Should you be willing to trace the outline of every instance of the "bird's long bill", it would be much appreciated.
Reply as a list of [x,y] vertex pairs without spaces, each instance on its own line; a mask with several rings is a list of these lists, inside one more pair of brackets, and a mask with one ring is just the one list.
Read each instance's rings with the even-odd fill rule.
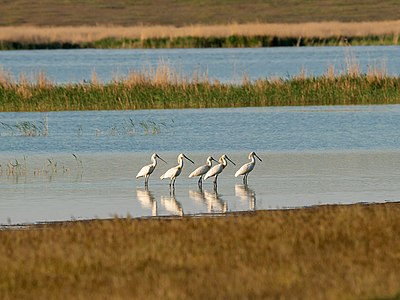
[[212,157],[211,156],[211,160],[215,161],[215,162],[219,163],[217,160]]
[[183,156],[192,163],[194,164],[194,162],[189,158],[185,155]]
[[157,155],[158,158],[167,164],[167,163],[164,159]]
[[228,159],[233,165],[237,165],[227,156],[225,156],[227,160]]
[[254,154],[261,162],[262,160],[255,152]]

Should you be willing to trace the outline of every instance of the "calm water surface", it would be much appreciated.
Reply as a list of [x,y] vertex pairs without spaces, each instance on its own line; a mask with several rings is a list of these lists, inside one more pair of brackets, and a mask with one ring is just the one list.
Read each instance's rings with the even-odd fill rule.
[[[332,203],[400,201],[400,105],[388,106],[352,106],[173,110],[80,112],[52,112],[47,114],[48,136],[27,136],[13,125],[25,122],[36,125],[39,132],[46,115],[42,113],[0,113],[0,224],[12,224],[75,219],[108,218],[114,215],[127,216],[175,215],[295,207]],[[194,168],[204,163],[206,157],[211,154],[216,158],[225,153],[238,165],[229,164],[219,178],[218,191],[213,190],[212,182],[205,181],[203,190],[198,189],[196,179],[186,178]],[[159,180],[159,176],[168,168],[176,165],[176,157],[182,151],[196,162],[194,166],[186,162],[181,176],[177,179],[175,192],[170,192],[168,182]],[[143,180],[134,180],[138,170],[149,161],[151,153],[157,151],[169,164],[160,162],[151,178],[148,191],[143,188]],[[240,179],[232,175],[246,161],[250,150],[255,150],[262,159],[249,177],[249,187],[244,187]],[[19,171],[11,175],[7,164],[21,164]]]
[[201,74],[207,73],[210,80],[217,79],[222,82],[241,82],[245,73],[250,80],[274,77],[288,78],[296,75],[305,70],[307,75],[322,75],[332,65],[337,73],[346,71],[348,63],[357,64],[362,72],[367,72],[369,68],[386,69],[389,75],[400,75],[400,46],[369,46],[365,47],[299,47],[219,49],[152,49],[108,50],[92,49],[7,51],[0,51],[0,67],[18,77],[19,73],[24,73],[30,80],[40,71],[44,71],[50,80],[57,83],[80,82],[91,79],[94,70],[99,80],[106,82],[118,77],[125,76],[132,70],[154,69],[161,62],[170,66],[180,74],[191,78],[194,72]]

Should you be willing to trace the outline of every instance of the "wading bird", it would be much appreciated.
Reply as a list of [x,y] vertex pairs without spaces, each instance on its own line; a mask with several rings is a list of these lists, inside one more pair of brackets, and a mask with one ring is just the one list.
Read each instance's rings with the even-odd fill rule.
[[170,179],[170,183],[169,186],[172,187],[170,186],[174,187],[176,179],[180,174],[182,170],[183,166],[183,158],[185,158],[194,164],[194,162],[189,158],[182,153],[178,155],[178,165],[175,167],[171,168],[164,173],[160,178],[161,178],[161,180],[168,178]]
[[243,180],[243,184],[247,185],[247,178],[249,173],[254,169],[256,161],[255,158],[256,157],[261,161],[262,161],[260,157],[254,152],[250,152],[248,156],[248,157],[251,161],[250,162],[245,164],[235,173],[235,177],[237,177],[241,175],[244,175]]
[[207,173],[210,169],[212,165],[212,161],[219,162],[212,157],[210,155],[206,160],[206,164],[194,170],[189,176],[189,178],[196,176],[200,176],[198,181],[198,185],[200,189],[201,188],[203,175]]
[[144,177],[145,179],[145,186],[149,186],[148,185],[149,176],[151,175],[155,168],[157,164],[157,158],[158,158],[164,162],[167,163],[164,159],[161,158],[158,154],[154,153],[153,153],[151,157],[152,164],[147,165],[142,167],[138,174],[137,174],[136,178]]
[[222,172],[227,165],[227,160],[229,160],[232,164],[236,165],[228,156],[224,154],[219,159],[219,164],[213,167],[205,174],[204,179],[205,180],[210,177],[211,177],[215,176],[214,183],[214,188],[218,187],[217,186],[217,179],[218,175]]

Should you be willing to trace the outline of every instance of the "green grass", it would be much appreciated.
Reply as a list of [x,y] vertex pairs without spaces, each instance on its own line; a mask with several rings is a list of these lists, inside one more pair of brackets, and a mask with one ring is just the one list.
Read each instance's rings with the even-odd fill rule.
[[120,219],[71,222],[0,231],[0,296],[5,299],[193,299],[397,299],[400,291],[400,238],[400,203],[387,203],[370,205],[325,206],[292,210],[261,211],[245,214],[231,214],[215,218],[139,219]]
[[107,0],[86,0],[77,2],[69,0],[60,1],[56,0],[43,0],[39,1],[17,0],[12,1],[0,0],[0,26],[19,25],[58,26],[70,25],[74,26],[85,25],[111,24],[128,26],[142,24],[146,25],[153,24],[181,26],[191,24],[225,24],[233,22],[243,23],[254,22],[281,23],[292,23],[330,21],[358,22],[363,21],[395,20],[399,18],[398,0],[390,0],[378,1],[372,0],[356,0],[352,1],[344,0],[284,0],[280,1],[270,0],[257,0],[249,1],[227,0],[218,1],[206,0],[193,1],[185,0],[154,1],[134,0],[115,0],[111,2]]
[[310,105],[342,105],[365,104],[391,104],[400,103],[400,77],[390,77],[382,75],[360,75],[325,76],[308,78],[299,77],[283,80],[261,80],[251,83],[245,81],[241,84],[221,84],[217,82],[211,83],[206,81],[192,82],[143,81],[137,82],[122,81],[104,84],[95,83],[89,84],[81,83],[77,84],[57,85],[46,83],[0,83],[0,111],[49,111],[72,110],[111,110],[144,109],[195,108],[239,107],[256,106],[287,106]]
[[123,38],[107,38],[92,42],[73,43],[69,42],[55,42],[41,43],[10,41],[0,41],[0,50],[13,50],[52,49],[73,49],[96,48],[101,49],[142,48],[230,48],[259,47],[302,46],[344,46],[351,45],[355,46],[380,45],[396,45],[400,42],[392,35],[353,37],[350,36],[345,38],[338,36],[327,38],[308,38],[288,37],[266,36],[240,36],[234,35],[226,37],[190,37],[162,38],[135,39]]

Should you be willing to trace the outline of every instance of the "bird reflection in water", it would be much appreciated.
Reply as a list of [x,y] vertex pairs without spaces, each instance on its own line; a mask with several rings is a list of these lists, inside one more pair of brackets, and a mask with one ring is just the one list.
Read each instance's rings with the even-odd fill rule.
[[170,192],[169,196],[161,196],[161,203],[166,210],[171,213],[175,215],[183,216],[183,210],[182,206],[180,202],[176,200],[175,194],[175,190],[173,187],[171,190],[170,188]]
[[202,188],[200,188],[196,190],[194,189],[190,189],[189,192],[189,197],[196,202],[202,203],[206,203],[207,202],[205,196],[204,197],[204,192]]
[[147,208],[151,209],[152,215],[152,216],[156,216],[158,215],[157,206],[157,201],[156,201],[154,196],[153,195],[148,189],[147,187],[143,188],[137,188],[136,191],[136,195],[138,200],[143,208]]
[[249,203],[248,204],[249,211],[250,210],[256,210],[256,195],[254,191],[246,185],[242,185],[236,184],[235,187],[235,195],[241,199],[241,201]]
[[221,197],[215,188],[213,191],[202,190],[204,189],[201,188],[197,190],[189,190],[189,197],[193,200],[197,202],[203,203],[207,205],[207,209],[208,213],[226,213],[227,211],[227,204]]

